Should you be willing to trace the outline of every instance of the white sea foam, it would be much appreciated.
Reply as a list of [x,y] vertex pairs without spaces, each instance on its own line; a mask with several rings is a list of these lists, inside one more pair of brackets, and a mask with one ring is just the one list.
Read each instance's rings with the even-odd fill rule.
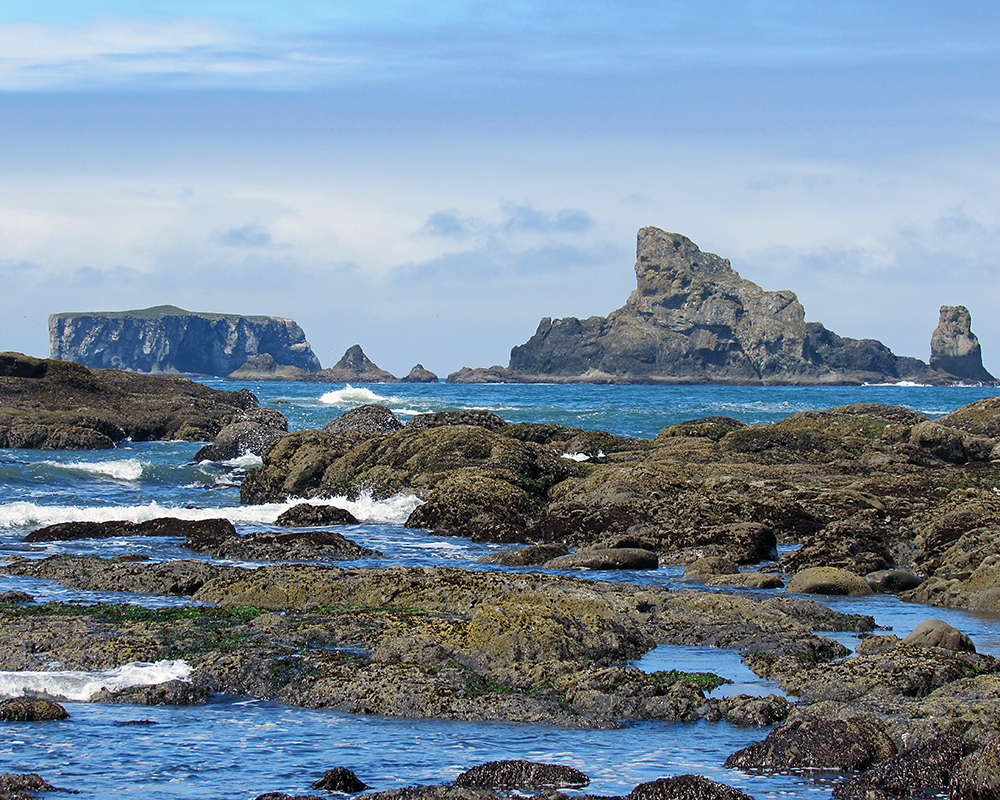
[[137,459],[124,459],[126,460],[87,462],[61,462],[48,460],[39,462],[43,465],[56,468],[76,471],[105,476],[124,481],[139,481],[148,464]]
[[362,403],[378,403],[391,399],[380,395],[364,387],[356,387],[346,384],[345,388],[324,393],[318,400],[322,403],[332,405],[338,405]]
[[40,671],[0,672],[0,697],[41,696],[71,701],[87,701],[95,693],[103,689],[116,691],[136,686],[156,685],[173,680],[187,680],[192,672],[192,667],[182,660],[164,660],[153,663],[135,662],[112,669],[92,672],[80,671]]
[[249,453],[220,463],[224,466],[243,469],[249,469],[262,466],[263,462],[261,456]]
[[22,501],[0,505],[0,528],[26,527],[34,525],[41,526],[70,521],[89,521],[98,522],[123,520],[139,522],[162,517],[171,517],[186,520],[201,520],[223,517],[235,523],[273,524],[279,515],[301,501],[316,505],[330,505],[347,509],[362,522],[401,525],[415,508],[424,502],[414,495],[397,495],[384,500],[373,500],[370,495],[364,495],[353,501],[342,497],[310,500],[291,499],[283,503],[207,508],[191,508],[176,506],[166,506],[155,502],[134,506],[106,506],[98,507],[41,505]]
[[591,457],[583,453],[563,453],[561,457],[568,459],[580,462],[587,461]]
[[868,387],[888,387],[911,388],[931,388],[932,384],[926,384],[909,381],[903,380],[905,381],[877,383],[865,383],[861,386]]

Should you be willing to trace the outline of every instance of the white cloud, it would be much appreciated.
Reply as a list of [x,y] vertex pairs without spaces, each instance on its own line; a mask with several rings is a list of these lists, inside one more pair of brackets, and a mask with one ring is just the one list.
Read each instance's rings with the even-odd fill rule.
[[0,90],[31,90],[114,87],[138,84],[194,86],[203,85],[253,86],[261,88],[308,83],[337,76],[345,67],[357,63],[357,57],[338,54],[335,44],[321,44],[273,35],[264,37],[231,23],[213,19],[191,18],[158,20],[106,18],[76,26],[23,22],[0,24]]

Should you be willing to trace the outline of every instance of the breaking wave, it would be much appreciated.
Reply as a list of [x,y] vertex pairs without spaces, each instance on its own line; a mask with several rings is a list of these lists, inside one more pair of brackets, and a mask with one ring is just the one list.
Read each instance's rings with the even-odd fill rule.
[[174,680],[187,680],[193,670],[184,660],[164,660],[153,663],[135,662],[112,669],[91,672],[81,671],[38,671],[0,672],[0,697],[40,696],[70,701],[88,701],[92,695],[103,689],[115,691],[137,686],[151,686]]
[[373,500],[370,495],[363,495],[356,500],[349,500],[343,497],[305,500],[293,499],[280,503],[240,506],[195,508],[163,505],[155,502],[132,506],[50,506],[21,501],[0,506],[0,528],[24,527],[33,525],[44,526],[62,522],[79,521],[105,522],[123,520],[137,522],[164,517],[171,517],[186,520],[225,518],[235,523],[273,524],[280,514],[302,501],[315,505],[329,505],[347,509],[363,523],[402,525],[413,510],[424,502],[415,496],[401,494],[382,500]]
[[348,383],[343,389],[327,392],[320,396],[319,402],[330,405],[339,405],[363,403],[377,403],[389,401],[391,398],[379,395],[365,387],[353,387]]
[[59,469],[81,472],[109,477],[124,481],[137,481],[141,479],[146,468],[152,465],[137,459],[127,459],[114,461],[96,462],[61,462],[48,460],[39,462],[43,465]]

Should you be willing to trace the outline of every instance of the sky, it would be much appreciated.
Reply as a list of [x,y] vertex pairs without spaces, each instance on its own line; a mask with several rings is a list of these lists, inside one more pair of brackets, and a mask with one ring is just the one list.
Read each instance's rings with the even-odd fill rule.
[[623,305],[634,285],[635,235],[646,224],[685,235],[767,290],[794,290],[812,319],[844,336],[880,339],[899,354],[926,359],[941,304],[968,306],[988,370],[1000,371],[1000,3],[918,0],[746,0],[618,0],[310,2],[111,0],[0,2],[0,349],[48,356],[47,315],[75,311],[117,311],[170,303],[190,310],[291,317],[301,325],[323,366],[331,366],[356,342],[378,366],[403,376],[417,361],[443,377],[463,366],[507,365],[510,348],[528,340],[542,317],[605,315]]

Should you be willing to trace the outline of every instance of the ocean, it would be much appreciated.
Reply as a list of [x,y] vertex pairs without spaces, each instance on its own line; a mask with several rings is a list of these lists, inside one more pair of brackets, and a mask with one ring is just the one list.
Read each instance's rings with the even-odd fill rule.
[[[587,793],[621,795],[643,781],[693,772],[736,787],[757,798],[829,798],[834,776],[749,775],[722,767],[727,755],[765,736],[767,730],[738,728],[727,724],[643,722],[621,730],[576,730],[542,725],[387,719],[297,708],[245,698],[219,696],[206,706],[174,708],[91,704],[80,701],[96,687],[183,678],[186,664],[170,662],[102,673],[0,673],[0,697],[30,689],[61,698],[72,718],[57,723],[2,723],[0,772],[37,772],[55,786],[76,791],[82,798],[253,798],[269,790],[310,795],[310,784],[333,766],[347,766],[375,790],[447,781],[473,765],[505,757],[574,765],[592,778]],[[732,416],[749,423],[772,422],[802,410],[862,402],[902,405],[935,418],[1000,390],[982,387],[869,386],[849,387],[588,386],[397,384],[354,386],[293,383],[205,383],[218,388],[247,388],[288,417],[292,429],[320,427],[349,408],[365,403],[384,403],[404,422],[416,414],[447,409],[487,409],[512,422],[544,422],[650,439],[669,424],[705,416]],[[291,503],[241,507],[238,486],[246,470],[261,462],[251,456],[220,464],[192,462],[200,443],[127,443],[112,451],[46,451],[0,450],[0,548],[4,554],[41,558],[55,553],[142,554],[154,559],[199,558],[168,540],[154,538],[24,544],[24,534],[44,525],[73,520],[228,517],[241,533],[268,528]],[[447,566],[484,569],[476,560],[499,546],[407,529],[402,525],[419,500],[401,495],[385,501],[330,499],[353,512],[362,524],[343,530],[350,539],[387,555],[377,561],[337,562],[343,566]],[[941,617],[971,636],[980,651],[1000,656],[1000,618],[905,604],[890,596],[829,602],[838,610],[874,615],[878,624],[904,636],[926,617]],[[746,670],[735,651],[660,646],[636,663],[646,669],[709,670],[735,681],[716,692],[768,694],[779,690]],[[184,604],[182,599],[70,590],[42,581],[0,576],[0,591],[24,590],[40,601],[136,603],[151,606]],[[680,568],[664,567],[651,572],[601,574],[598,579],[680,585]],[[837,638],[849,647],[857,640],[839,633]]]

